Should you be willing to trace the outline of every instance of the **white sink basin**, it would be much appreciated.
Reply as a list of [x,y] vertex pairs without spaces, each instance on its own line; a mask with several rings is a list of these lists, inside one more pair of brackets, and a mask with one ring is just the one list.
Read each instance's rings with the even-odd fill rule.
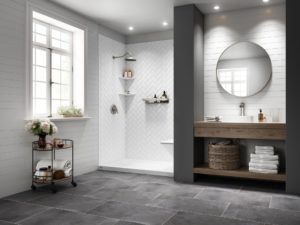
[[250,123],[255,122],[252,120],[254,120],[253,116],[222,116],[222,117],[221,121],[224,122],[240,123]]

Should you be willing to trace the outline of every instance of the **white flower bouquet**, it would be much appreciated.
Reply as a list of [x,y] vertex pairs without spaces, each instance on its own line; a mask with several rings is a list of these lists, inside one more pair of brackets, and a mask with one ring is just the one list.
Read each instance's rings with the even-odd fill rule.
[[49,120],[47,119],[35,119],[33,120],[28,122],[25,127],[25,130],[36,136],[41,136],[52,135],[56,133],[57,133],[58,130],[55,124]]

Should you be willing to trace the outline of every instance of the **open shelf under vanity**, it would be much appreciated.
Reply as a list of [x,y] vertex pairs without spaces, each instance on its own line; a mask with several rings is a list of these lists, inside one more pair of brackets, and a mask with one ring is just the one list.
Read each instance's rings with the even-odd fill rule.
[[227,177],[247,179],[256,180],[270,181],[275,182],[286,182],[286,175],[284,170],[280,170],[278,174],[255,173],[249,171],[247,166],[242,166],[241,168],[234,170],[218,170],[209,168],[204,156],[206,149],[204,144],[203,144],[205,140],[210,139],[240,139],[255,140],[262,141],[260,140],[276,141],[280,141],[285,142],[286,138],[286,124],[280,123],[235,123],[213,122],[196,122],[194,125],[194,134],[195,140],[200,140],[200,145],[196,145],[194,149],[194,153],[196,156],[200,156],[201,160],[197,161],[193,169],[193,173],[196,175],[199,174],[201,175]]

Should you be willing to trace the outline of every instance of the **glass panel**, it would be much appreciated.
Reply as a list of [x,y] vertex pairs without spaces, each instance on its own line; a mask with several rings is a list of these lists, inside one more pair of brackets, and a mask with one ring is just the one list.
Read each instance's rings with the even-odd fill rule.
[[61,102],[61,106],[70,106],[70,104],[71,106],[70,101],[62,100]]
[[61,42],[59,40],[53,39],[52,40],[52,47],[59,48],[61,48]]
[[32,68],[32,80],[35,80],[36,79],[36,75],[35,77],[36,73],[36,68],[34,65]]
[[66,100],[70,99],[70,90],[69,86],[63,85],[61,85],[61,99],[68,99]]
[[71,61],[69,56],[66,56],[62,55],[61,58],[61,67],[62,65],[61,69],[68,71],[72,70],[71,69]]
[[35,82],[32,82],[32,86],[33,84],[32,89],[32,94],[34,99],[36,97],[35,93],[36,93],[35,89],[36,91],[36,87]]
[[36,65],[37,65],[41,66],[46,67],[47,63],[47,55],[45,50],[37,49],[36,50]]
[[35,36],[35,42],[43,44],[45,44],[46,46],[47,42],[47,37],[43,35],[37,34]]
[[35,27],[36,31],[35,32],[40,34],[47,35],[47,27],[44,25],[43,25],[36,23],[36,29]]
[[61,68],[61,58],[59,54],[52,53],[52,68],[59,69]]
[[71,40],[70,35],[71,37],[70,33],[66,33],[62,32],[61,35],[61,40],[65,42],[70,42],[70,38]]
[[33,21],[32,26],[32,30],[34,33],[36,29],[36,25],[35,21]]
[[36,52],[36,48],[33,48],[32,55],[32,60],[33,64],[35,64],[35,60],[36,56],[35,58]]
[[61,100],[52,100],[52,114],[57,114],[59,106],[60,107],[61,106],[60,101]]
[[61,79],[60,70],[53,69],[52,72],[52,82],[56,83],[60,83],[61,81]]
[[35,114],[47,114],[47,100],[45,99],[36,99],[35,102],[35,111],[34,109]]
[[52,38],[54,38],[60,40],[61,36],[61,32],[57,30],[52,28],[51,32],[52,34]]
[[38,82],[37,81],[35,87],[37,88],[35,89],[36,91],[35,97],[38,98],[46,98],[47,96],[47,87],[46,83]]
[[64,84],[70,84],[71,83],[70,80],[71,82],[70,77],[70,72],[68,72],[62,71],[61,76],[61,83]]
[[55,99],[60,99],[61,98],[60,89],[60,85],[58,84],[53,84],[52,87],[52,98]]
[[41,67],[37,66],[36,69],[36,75],[35,80],[39,81],[43,81],[46,82],[47,80],[47,71],[45,67]]
[[70,45],[69,44],[65,42],[61,42],[61,47],[64,51],[65,50],[69,51],[70,49]]

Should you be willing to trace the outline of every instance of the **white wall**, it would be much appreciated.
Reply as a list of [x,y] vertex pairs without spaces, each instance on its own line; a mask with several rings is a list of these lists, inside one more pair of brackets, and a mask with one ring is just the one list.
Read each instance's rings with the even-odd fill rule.
[[[98,35],[98,31],[105,32],[107,28],[100,27],[95,23],[81,16],[43,0],[1,0],[0,3],[0,125],[0,197],[29,189],[31,184],[31,141],[36,140],[24,131],[25,107],[25,95],[26,71],[25,67],[26,61],[25,50],[26,28],[26,6],[27,2],[32,2],[38,7],[85,26],[88,30],[87,34],[86,63],[86,112],[93,118],[87,121],[75,122],[62,122],[56,123],[59,129],[58,137],[72,138],[75,142],[75,174],[80,174],[91,171],[96,169],[98,165],[99,143],[99,92]],[[111,31],[106,33],[107,36],[118,38],[119,37]]]
[[[125,157],[125,103],[123,98],[117,94],[122,90],[121,82],[119,78],[123,72],[125,64],[124,59],[117,59],[113,60],[111,56],[117,56],[125,54],[125,44],[111,39],[102,35],[99,35],[99,52],[100,96],[99,98],[100,102],[100,122],[99,126],[100,132],[100,149],[99,162],[101,166],[111,162],[118,160]],[[114,103],[117,107],[119,112],[115,115],[111,114],[110,109]]]
[[[286,47],[285,40],[286,40],[285,29],[285,5],[277,5],[273,6],[236,11],[207,15],[205,19],[205,67],[205,115],[239,115],[239,102],[246,102],[246,114],[257,116],[259,108],[262,108],[265,113],[269,114],[269,111],[273,109],[279,109],[281,116],[281,122],[285,122],[286,96],[286,65],[285,61],[286,57],[285,51]],[[262,92],[254,96],[245,98],[240,98],[229,95],[219,86],[216,77],[216,67],[219,57],[226,48],[239,41],[250,41],[256,43],[264,48],[270,56],[272,63],[273,71],[272,80]]]
[[[173,152],[172,145],[162,145],[160,141],[173,138],[173,41],[169,40],[130,44],[126,45],[100,35],[99,46],[100,70],[100,165],[104,165],[110,162],[123,158],[163,161],[173,162]],[[123,92],[126,84],[118,78],[126,67],[133,70],[134,75],[136,79],[133,81],[126,81],[130,88],[131,93],[136,93],[135,97],[129,97],[119,96],[118,93]],[[164,89],[171,99],[170,104],[146,105],[142,99],[156,94],[160,94]],[[133,54],[138,61],[125,64],[123,59],[112,60],[112,55],[122,55],[127,50]],[[119,109],[119,114],[115,115],[110,115],[110,106],[115,103]]]
[[[159,143],[163,140],[173,138],[173,56],[173,40],[166,40],[164,41],[159,41],[126,45],[128,50],[137,58],[136,62],[132,64],[133,71],[136,79],[133,83],[131,88],[136,94],[132,101],[128,106],[126,122],[126,153],[128,158],[162,161],[173,161],[173,147]],[[167,93],[171,100],[169,104],[146,105],[141,99],[143,98],[161,94],[164,89]]]

